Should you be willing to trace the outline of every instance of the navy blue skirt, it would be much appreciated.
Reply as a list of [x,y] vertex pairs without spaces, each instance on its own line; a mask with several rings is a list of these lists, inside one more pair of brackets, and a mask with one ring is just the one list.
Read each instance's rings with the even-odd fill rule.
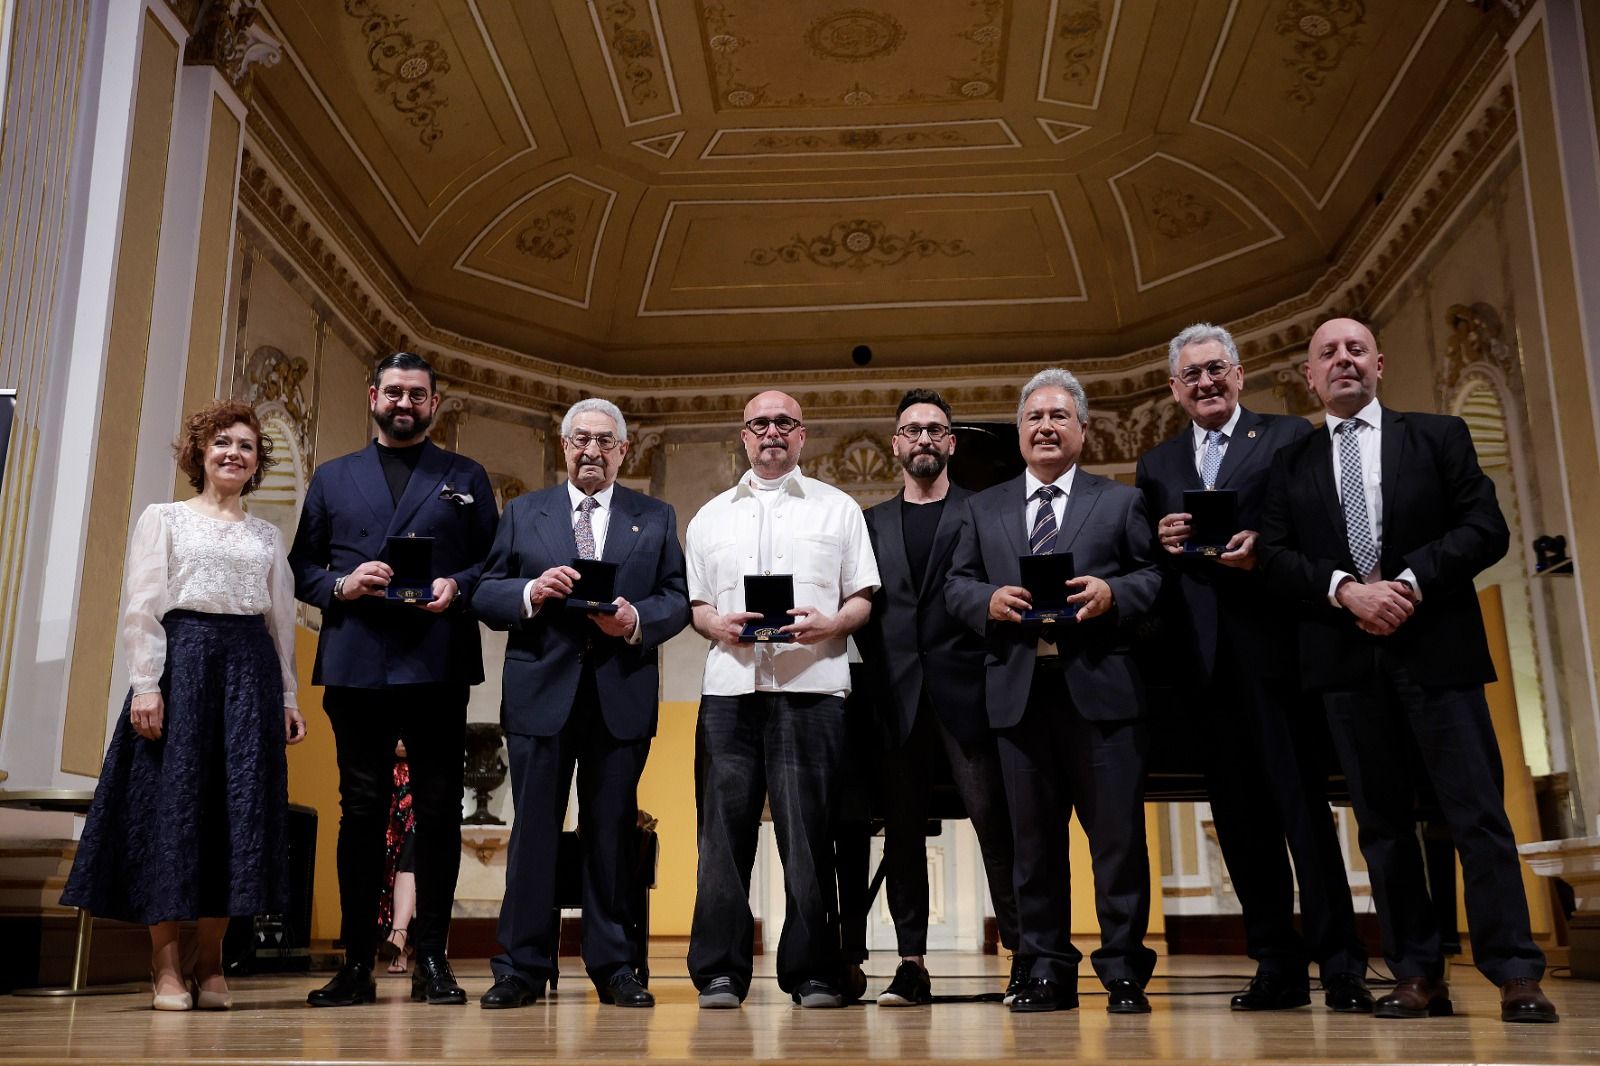
[[150,742],[133,731],[130,723],[131,691],[118,718],[62,901],[105,917],[147,925],[164,921],[283,912],[287,906],[287,781],[281,667],[263,616],[220,615],[174,609],[163,619],[168,653],[160,687],[165,706],[162,738]]

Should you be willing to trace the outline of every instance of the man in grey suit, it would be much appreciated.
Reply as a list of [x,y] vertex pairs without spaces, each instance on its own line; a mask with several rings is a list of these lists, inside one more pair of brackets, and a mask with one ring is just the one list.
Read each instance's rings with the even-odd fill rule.
[[[1021,952],[1033,959],[1030,976],[1011,1002],[1013,1012],[1047,1011],[1076,1008],[1079,953],[1070,940],[1069,818],[1075,806],[1090,843],[1102,946],[1091,955],[1096,973],[1107,989],[1110,1013],[1148,1013],[1144,992],[1156,955],[1143,943],[1151,900],[1142,797],[1147,740],[1144,691],[1130,650],[1130,626],[1153,608],[1162,582],[1143,498],[1135,488],[1077,469],[1088,419],[1085,393],[1073,374],[1051,367],[1034,376],[1022,390],[1017,417],[1025,474],[969,498],[946,592],[947,606],[987,641],[985,705],[998,742],[1013,830]],[[1033,597],[1021,584],[1021,556],[1071,552],[1074,576],[1066,581],[1077,617],[1048,625],[1022,621]]]
[[[689,614],[684,560],[672,506],[614,483],[628,446],[624,415],[607,400],[584,399],[573,405],[562,421],[561,434],[569,481],[510,501],[471,603],[477,616],[493,628],[510,631],[504,667],[501,713],[510,761],[516,816],[509,845],[506,889],[497,933],[504,952],[490,960],[496,983],[480,998],[483,1008],[518,1008],[538,1001],[555,970],[559,922],[554,900],[557,847],[575,762],[577,766],[580,841],[583,865],[583,958],[602,1003],[632,1007],[652,1007],[654,999],[638,977],[636,950],[627,932],[627,903],[637,819],[637,787],[656,727],[658,706],[658,647],[687,625]],[[579,610],[567,603],[581,574],[571,563],[588,558],[615,564],[615,614]]]

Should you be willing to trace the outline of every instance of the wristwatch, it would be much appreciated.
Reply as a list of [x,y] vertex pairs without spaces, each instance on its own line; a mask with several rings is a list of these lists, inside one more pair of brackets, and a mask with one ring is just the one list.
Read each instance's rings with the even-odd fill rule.
[[342,589],[349,575],[344,575],[336,578],[333,588],[333,597],[337,600],[342,600]]

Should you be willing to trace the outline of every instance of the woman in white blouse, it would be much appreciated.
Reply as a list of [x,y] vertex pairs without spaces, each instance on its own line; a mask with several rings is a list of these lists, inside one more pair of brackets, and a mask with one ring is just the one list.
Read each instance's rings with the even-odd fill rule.
[[[242,402],[218,401],[191,415],[174,450],[197,495],[188,501],[150,505],[136,524],[127,559],[123,640],[132,684],[114,732],[62,901],[103,916],[150,926],[154,1009],[227,1009],[232,1003],[222,972],[222,941],[230,916],[281,912],[287,907],[287,769],[284,746],[304,739],[305,723],[296,707],[294,649],[295,601],[281,536],[272,524],[243,512],[241,498],[256,488],[273,461],[253,410]],[[199,945],[191,986],[186,988],[179,958],[178,922],[198,919]]]

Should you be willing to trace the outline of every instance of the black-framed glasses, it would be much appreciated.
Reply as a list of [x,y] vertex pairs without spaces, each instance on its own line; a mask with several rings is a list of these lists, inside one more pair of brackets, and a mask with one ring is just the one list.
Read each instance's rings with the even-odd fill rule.
[[941,442],[953,432],[951,427],[941,424],[921,425],[910,424],[896,428],[895,433],[908,443],[914,443],[925,433],[931,442],[937,444]]
[[1225,360],[1214,360],[1203,365],[1191,365],[1184,368],[1178,375],[1178,379],[1187,386],[1193,386],[1199,383],[1203,376],[1215,381],[1222,380],[1235,365]]
[[398,386],[388,386],[378,391],[391,403],[398,403],[403,399],[409,399],[413,405],[420,406],[428,402],[432,394],[428,389],[420,387],[407,390]]
[[614,450],[620,443],[619,438],[612,434],[606,433],[596,435],[580,432],[570,435],[566,439],[573,447],[581,451],[587,449],[591,444],[596,447],[602,452],[608,453]]
[[761,437],[770,428],[776,428],[781,435],[787,436],[796,429],[803,427],[804,423],[799,420],[786,415],[781,415],[774,417],[760,416],[747,421],[743,424],[751,433]]

